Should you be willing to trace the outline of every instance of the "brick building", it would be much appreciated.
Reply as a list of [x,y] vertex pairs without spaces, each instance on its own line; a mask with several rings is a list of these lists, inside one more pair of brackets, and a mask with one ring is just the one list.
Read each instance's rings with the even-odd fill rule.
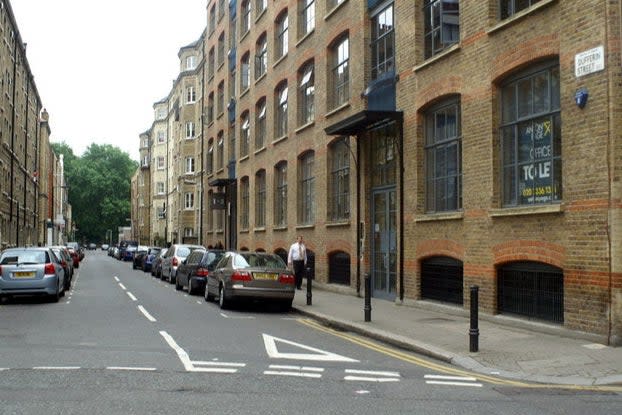
[[390,1],[316,0],[288,1],[246,0],[212,0],[207,3],[207,28],[204,41],[203,111],[201,165],[206,201],[199,242],[206,245],[222,238],[227,247],[283,253],[298,234],[303,235],[313,253],[315,280],[360,292],[363,275],[370,273],[374,297],[400,302],[440,303],[461,308],[469,306],[469,286],[479,285],[481,311],[490,316],[499,314],[527,322],[532,320],[583,332],[616,345],[622,343],[622,252],[620,102],[620,56],[621,2],[594,0],[450,0]]

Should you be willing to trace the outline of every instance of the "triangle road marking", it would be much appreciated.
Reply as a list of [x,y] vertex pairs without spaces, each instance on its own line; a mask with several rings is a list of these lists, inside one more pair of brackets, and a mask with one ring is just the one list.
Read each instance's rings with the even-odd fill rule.
[[[313,361],[329,361],[352,362],[358,362],[358,360],[352,359],[344,356],[329,352],[276,337],[266,334],[262,334],[267,353],[271,358],[280,359],[310,360]],[[302,349],[314,353],[283,353],[278,351],[277,342],[282,343]]]

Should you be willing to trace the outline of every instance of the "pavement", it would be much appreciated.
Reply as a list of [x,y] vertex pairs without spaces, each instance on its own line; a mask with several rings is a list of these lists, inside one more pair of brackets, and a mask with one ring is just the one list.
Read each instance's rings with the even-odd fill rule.
[[359,334],[407,350],[428,356],[474,372],[520,381],[559,385],[601,386],[606,385],[622,386],[622,347],[611,347],[604,344],[605,338],[562,328],[551,324],[531,322],[501,315],[487,315],[479,312],[479,323],[478,352],[470,352],[470,312],[459,306],[449,306],[427,301],[396,302],[371,298],[371,321],[365,322],[363,290],[360,296],[351,288],[313,282],[312,289],[311,305],[307,305],[306,283],[295,295],[293,308],[300,313],[335,328]]

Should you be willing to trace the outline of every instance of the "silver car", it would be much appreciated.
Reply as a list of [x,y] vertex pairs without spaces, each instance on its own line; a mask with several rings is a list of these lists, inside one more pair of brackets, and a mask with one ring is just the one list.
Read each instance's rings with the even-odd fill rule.
[[60,297],[65,294],[65,272],[60,260],[50,248],[44,247],[17,247],[4,250],[0,255],[0,296],[31,295],[47,295],[51,301],[58,302]]
[[218,297],[220,308],[226,308],[235,300],[241,299],[252,300],[258,299],[278,302],[284,310],[290,310],[295,293],[295,279],[292,271],[288,269],[285,263],[278,255],[258,252],[226,252],[220,260],[213,271],[208,274],[205,295],[206,302]]
[[176,281],[176,275],[178,266],[182,263],[193,250],[200,249],[205,250],[205,247],[200,245],[178,244],[173,244],[162,257],[161,268],[161,280],[167,280],[173,285]]

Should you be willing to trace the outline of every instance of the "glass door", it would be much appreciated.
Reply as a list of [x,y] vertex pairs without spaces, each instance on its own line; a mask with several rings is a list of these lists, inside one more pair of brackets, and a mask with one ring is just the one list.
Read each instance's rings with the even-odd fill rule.
[[394,300],[396,296],[397,266],[397,255],[396,192],[394,187],[387,189],[377,190],[373,192],[373,202],[372,211],[373,225],[372,252],[372,269],[371,273],[372,281],[372,295],[375,297]]

